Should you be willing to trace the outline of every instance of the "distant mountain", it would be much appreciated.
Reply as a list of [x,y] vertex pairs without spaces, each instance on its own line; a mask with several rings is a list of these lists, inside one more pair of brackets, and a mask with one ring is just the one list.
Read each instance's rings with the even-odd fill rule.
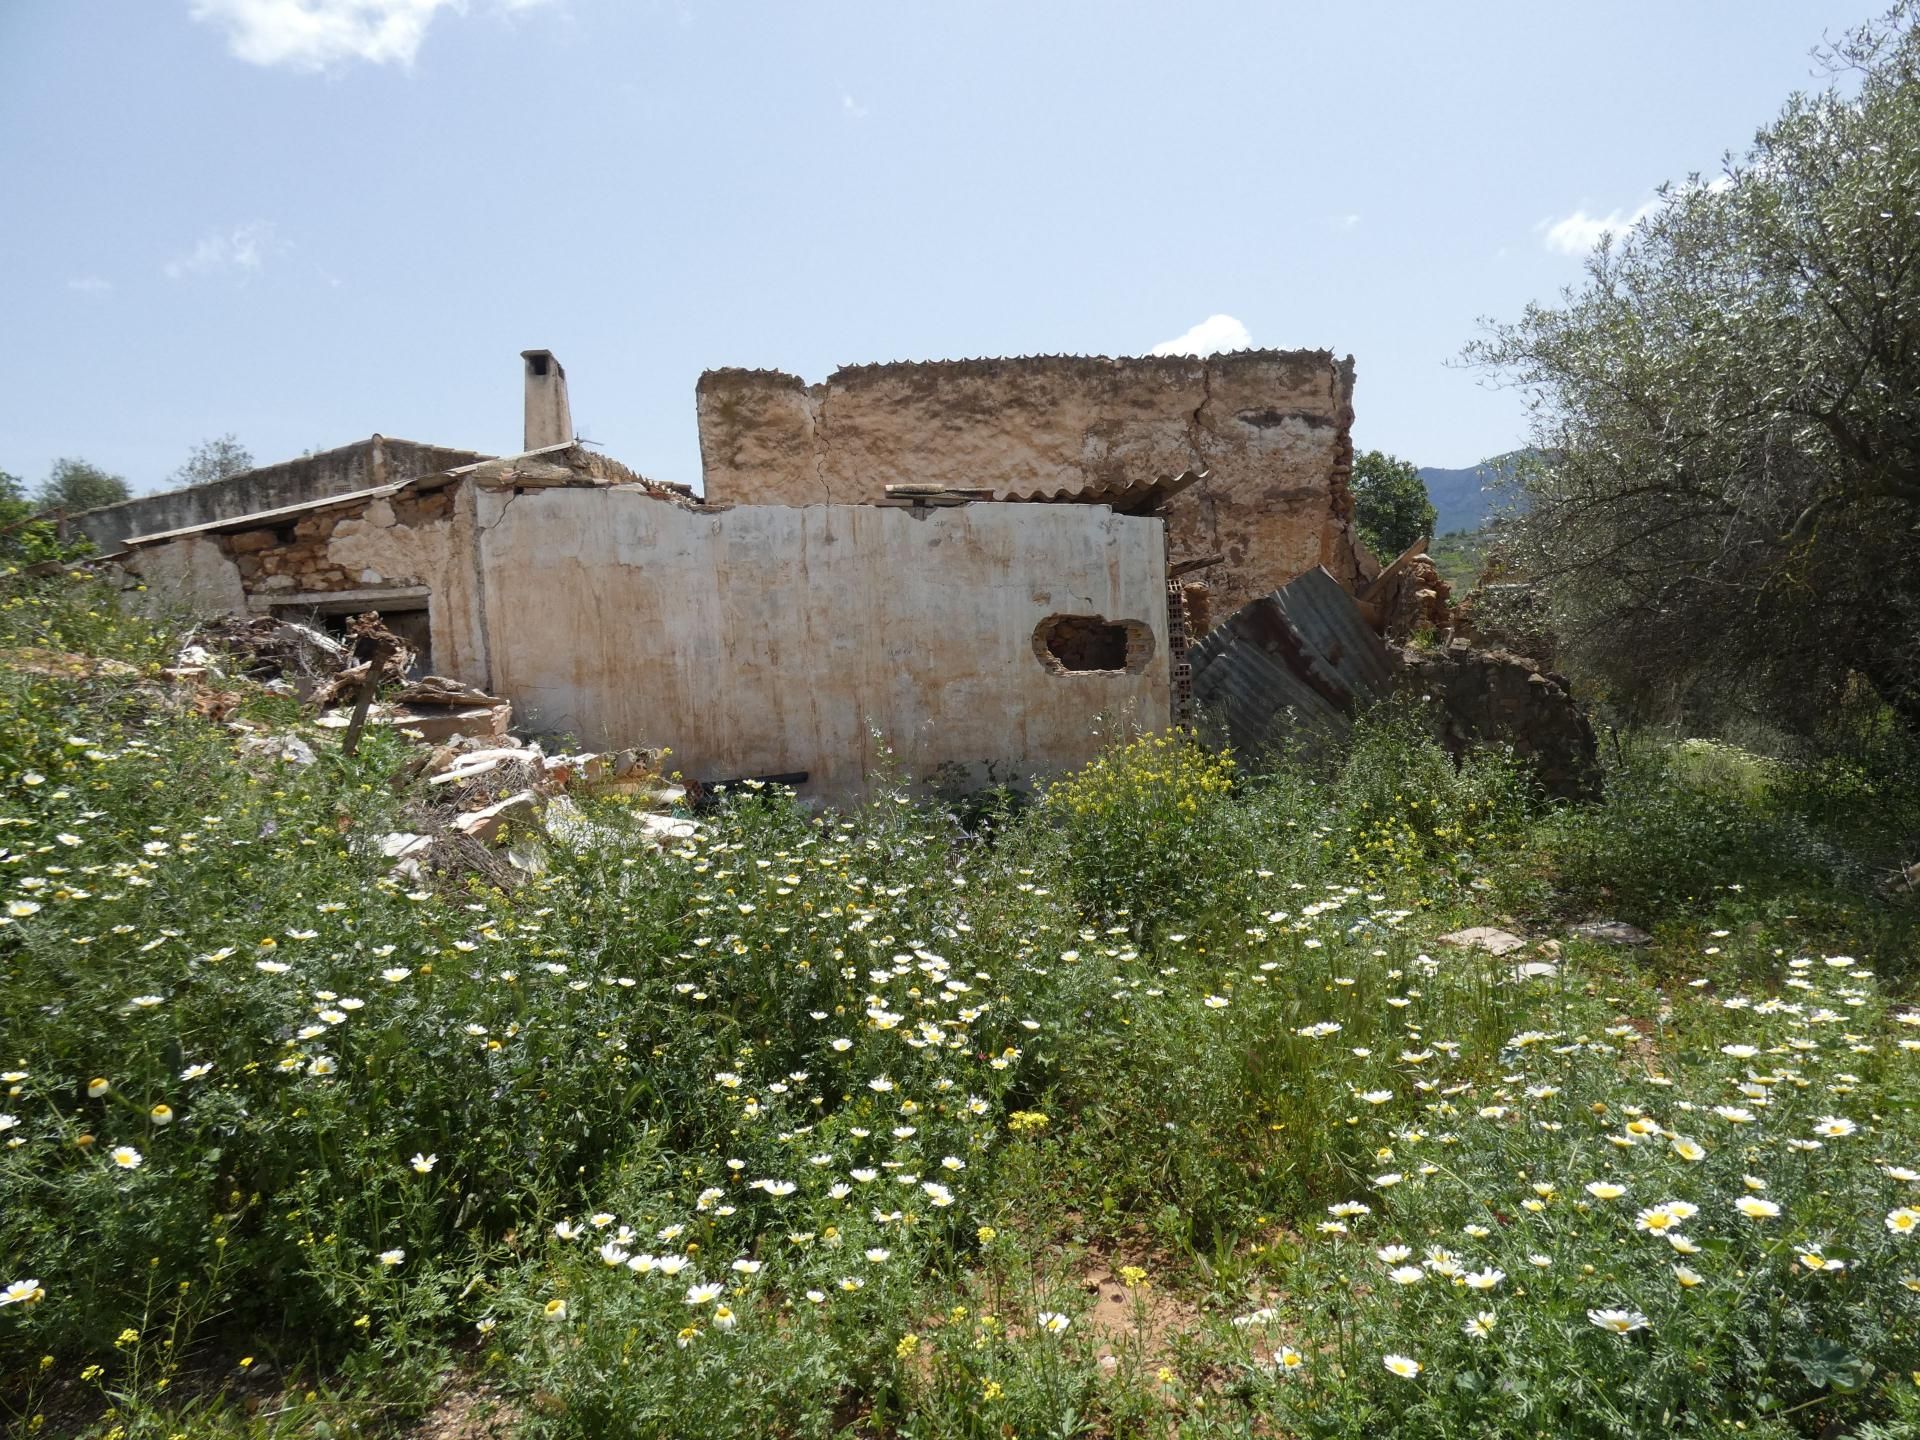
[[1511,466],[1529,453],[1523,450],[1494,457],[1467,468],[1422,467],[1419,471],[1437,513],[1436,528],[1437,534],[1480,530],[1494,512],[1512,507],[1520,500],[1511,480]]

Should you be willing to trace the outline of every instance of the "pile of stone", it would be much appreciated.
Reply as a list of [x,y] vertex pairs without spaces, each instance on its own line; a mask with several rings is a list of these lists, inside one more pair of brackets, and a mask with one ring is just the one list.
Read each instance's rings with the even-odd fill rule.
[[[701,827],[683,814],[687,790],[662,778],[664,752],[635,748],[616,752],[548,754],[537,742],[513,737],[511,702],[446,676],[406,677],[413,653],[368,615],[375,646],[357,631],[346,645],[315,628],[272,617],[231,617],[197,627],[165,673],[188,704],[226,722],[244,759],[269,766],[315,764],[322,735],[349,735],[371,672],[378,698],[367,703],[361,723],[395,733],[419,747],[393,781],[415,791],[406,829],[368,837],[363,842],[394,863],[394,874],[413,883],[454,880],[476,872],[506,886],[543,867],[544,844],[615,840],[663,845],[693,837]],[[208,707],[239,695],[220,687],[227,676],[244,676],[278,693],[299,697],[318,711],[307,734],[259,726]],[[626,801],[619,827],[587,816],[579,799],[615,795]]]

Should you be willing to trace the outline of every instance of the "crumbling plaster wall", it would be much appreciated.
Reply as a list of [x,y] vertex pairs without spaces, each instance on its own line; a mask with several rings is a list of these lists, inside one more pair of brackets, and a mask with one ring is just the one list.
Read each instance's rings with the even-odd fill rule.
[[[1164,541],[1156,519],[1116,516],[1103,507],[982,504],[924,510],[867,506],[686,508],[627,487],[477,491],[477,517],[493,690],[514,699],[518,721],[537,731],[568,732],[590,747],[667,744],[682,773],[705,780],[807,771],[808,792],[839,800],[863,793],[877,763],[869,729],[883,733],[908,779],[923,780],[948,761],[976,770],[988,761],[1025,775],[1073,766],[1098,751],[1097,716],[1117,725],[1165,726],[1169,712]],[[1058,612],[1142,622],[1152,634],[1138,671],[1051,674],[1034,652],[1034,628]]]
[[213,614],[247,611],[258,613],[310,604],[363,604],[368,609],[382,609],[410,592],[425,591],[431,628],[433,664],[436,671],[477,685],[487,683],[488,665],[477,572],[473,488],[459,484],[314,509],[273,526],[249,530],[200,532],[133,550],[125,567],[145,585],[152,608],[178,613]]
[[1350,494],[1353,363],[1323,351],[1247,351],[1210,357],[1051,357],[880,365],[842,369],[814,387],[786,373],[729,369],[702,375],[697,403],[706,496],[710,502],[801,506],[876,502],[891,483],[992,489],[997,496],[1071,490],[1204,468],[1212,474],[1170,502],[1167,527],[1174,560],[1221,554],[1224,563],[1206,572],[1214,614],[1224,615],[1318,564],[1349,584],[1356,577]]

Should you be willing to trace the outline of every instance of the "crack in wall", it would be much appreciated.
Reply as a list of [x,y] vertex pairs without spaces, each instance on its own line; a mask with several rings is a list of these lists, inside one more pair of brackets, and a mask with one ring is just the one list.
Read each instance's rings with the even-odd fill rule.
[[806,392],[809,421],[811,429],[809,455],[813,480],[820,487],[822,504],[832,504],[832,488],[827,476],[827,458],[832,442],[829,434],[827,408],[831,386],[823,384],[811,388]]

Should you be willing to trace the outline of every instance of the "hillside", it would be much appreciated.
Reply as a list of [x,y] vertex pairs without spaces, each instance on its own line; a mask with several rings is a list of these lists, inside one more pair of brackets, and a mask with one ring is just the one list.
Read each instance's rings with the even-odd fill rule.
[[1512,465],[1529,452],[1521,450],[1489,458],[1466,468],[1423,467],[1418,470],[1437,513],[1436,534],[1480,530],[1491,516],[1514,497],[1509,478]]

